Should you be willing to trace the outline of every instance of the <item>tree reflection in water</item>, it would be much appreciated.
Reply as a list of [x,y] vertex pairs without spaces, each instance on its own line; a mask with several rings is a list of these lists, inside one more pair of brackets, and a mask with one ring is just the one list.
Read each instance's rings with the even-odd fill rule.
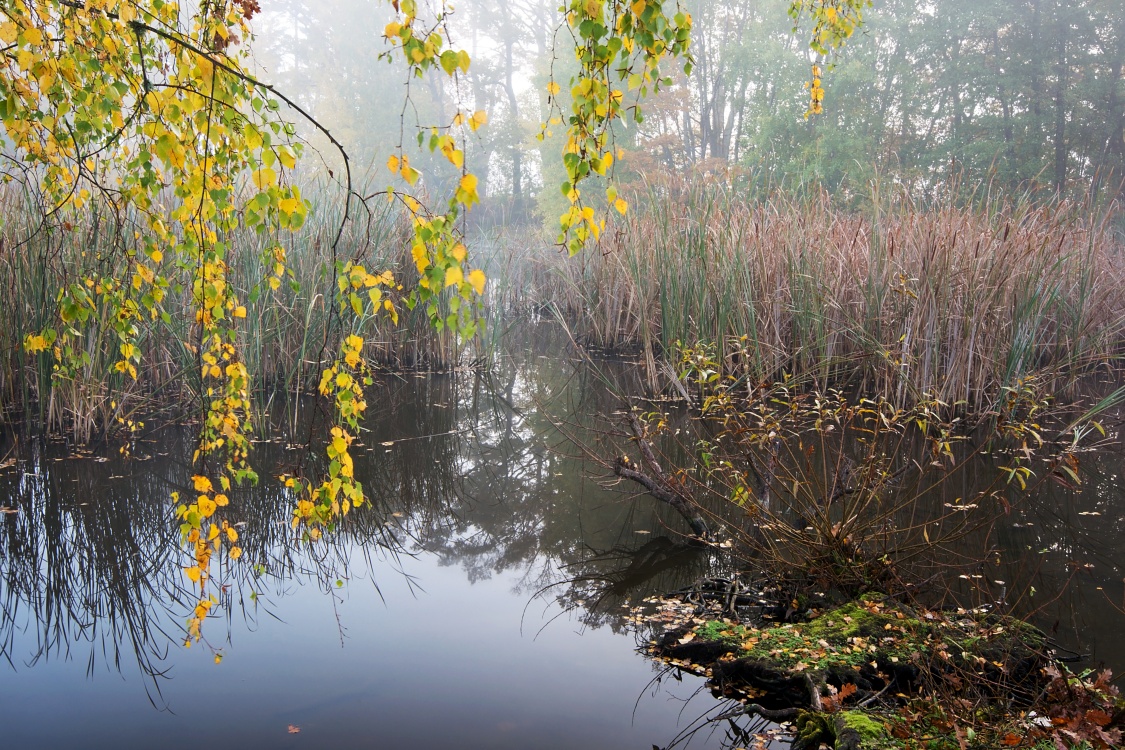
[[[371,396],[372,414],[355,449],[355,470],[374,502],[351,513],[337,532],[312,545],[297,544],[289,524],[295,497],[270,478],[306,458],[283,437],[257,443],[254,460],[263,480],[259,487],[235,490],[231,505],[244,555],[215,573],[222,592],[218,613],[209,618],[203,634],[216,653],[239,648],[231,639],[235,624],[253,629],[299,587],[313,587],[339,598],[353,582],[379,583],[408,576],[410,557],[425,557],[464,571],[466,585],[504,575],[542,622],[566,613],[587,629],[627,630],[631,604],[683,588],[704,575],[730,575],[732,563],[712,551],[683,545],[683,519],[631,488],[609,493],[595,481],[606,472],[575,457],[556,423],[587,436],[593,449],[612,457],[619,449],[601,432],[624,394],[639,388],[628,365],[600,364],[598,371],[564,354],[558,340],[531,336],[489,375],[470,373],[383,378]],[[0,468],[0,656],[18,671],[56,658],[84,662],[86,671],[138,669],[145,676],[150,700],[163,708],[162,685],[178,654],[184,616],[195,603],[182,570],[184,557],[169,495],[190,490],[192,432],[187,428],[169,428],[136,445],[133,458],[121,458],[112,445],[92,454],[69,451],[64,444],[21,442],[17,463]],[[1079,585],[1043,612],[1043,625],[1063,621],[1060,633],[1083,632],[1083,642],[1067,642],[1120,670],[1125,666],[1119,615],[1106,598],[1119,605],[1124,549],[1114,543],[1125,523],[1120,483],[1121,456],[1105,455],[1088,459],[1086,482],[1079,494],[1063,496],[1050,489],[1000,522],[994,539],[1003,552],[1001,564],[981,571],[981,584],[1004,580],[1009,596],[1036,586],[1040,598],[1018,603],[1032,609],[1073,577]],[[703,733],[722,746],[738,747],[760,728],[739,717],[714,721],[727,708],[705,695],[707,711],[683,708],[698,715],[672,745]],[[677,675],[665,670],[654,681],[654,689]]]
[[[402,563],[408,556],[432,555],[445,565],[461,566],[469,583],[511,571],[521,571],[516,591],[529,598],[546,591],[546,607],[580,608],[583,625],[623,630],[627,603],[680,587],[708,570],[709,556],[659,535],[662,525],[676,526],[647,500],[606,492],[591,481],[589,467],[556,448],[562,439],[552,426],[558,418],[579,426],[619,406],[612,389],[576,360],[559,359],[557,341],[534,337],[491,375],[476,374],[391,377],[382,380],[371,402],[378,404],[355,451],[356,471],[374,502],[352,512],[337,532],[312,545],[297,543],[290,526],[294,495],[269,479],[305,457],[281,438],[256,443],[254,461],[264,479],[259,486],[231,491],[231,522],[237,525],[243,556],[214,570],[214,582],[221,586],[220,603],[204,627],[204,643],[220,655],[227,649],[235,618],[251,627],[296,586],[315,586],[329,593],[351,580],[406,576]],[[136,444],[131,458],[122,457],[110,446],[91,453],[70,451],[64,443],[23,442],[17,463],[0,472],[0,505],[12,510],[0,517],[0,654],[16,669],[52,659],[85,660],[88,674],[103,666],[121,671],[132,662],[146,676],[151,701],[161,706],[161,682],[183,637],[182,618],[196,604],[181,567],[185,560],[170,495],[191,493],[191,429],[167,428]],[[614,373],[625,384],[632,373],[624,366]]]

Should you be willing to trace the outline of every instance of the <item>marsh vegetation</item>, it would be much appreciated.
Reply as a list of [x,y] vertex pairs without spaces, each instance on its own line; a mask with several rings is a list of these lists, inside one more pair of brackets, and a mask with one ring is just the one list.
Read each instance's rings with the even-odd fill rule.
[[[85,742],[49,720],[35,705],[100,706],[93,741],[120,739],[120,725],[196,744],[193,727],[138,711],[141,702],[182,716],[213,712],[207,731],[233,745],[254,744],[274,731],[358,746],[377,728],[394,745],[795,747],[878,748],[1115,748],[1125,717],[1111,674],[1122,672],[1121,427],[1125,341],[1125,17],[1119,3],[803,0],[790,3],[585,1],[445,4],[227,0],[181,7],[161,0],[37,0],[0,7],[0,647],[14,699],[0,714],[26,744]],[[117,709],[79,678],[122,673],[133,695]],[[299,700],[284,695],[281,663],[309,684]],[[262,689],[254,700],[234,697],[224,669]],[[598,720],[566,729],[558,717],[587,712]],[[681,717],[663,699],[692,706]]]

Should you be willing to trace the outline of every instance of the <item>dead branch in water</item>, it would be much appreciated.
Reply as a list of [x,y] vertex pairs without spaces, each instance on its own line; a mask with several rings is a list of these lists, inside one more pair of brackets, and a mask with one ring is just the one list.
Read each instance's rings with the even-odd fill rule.
[[709,530],[693,499],[675,482],[665,473],[656,458],[643,425],[635,414],[628,414],[629,425],[639,449],[644,466],[652,476],[643,472],[626,456],[619,457],[615,463],[614,470],[617,476],[633,481],[644,487],[651,496],[673,507],[689,524],[694,535],[704,540],[710,539]]

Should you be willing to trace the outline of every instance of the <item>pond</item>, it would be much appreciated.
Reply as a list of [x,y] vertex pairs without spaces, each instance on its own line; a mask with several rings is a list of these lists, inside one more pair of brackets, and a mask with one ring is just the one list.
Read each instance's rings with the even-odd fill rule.
[[[11,746],[114,747],[274,746],[524,748],[647,748],[667,746],[718,706],[697,677],[673,674],[638,652],[630,608],[648,598],[677,590],[706,575],[728,575],[730,564],[716,552],[682,545],[683,521],[631,487],[603,488],[604,471],[582,459],[571,435],[595,450],[614,450],[598,436],[621,403],[616,394],[636,387],[630,367],[615,362],[592,366],[573,356],[555,335],[530,336],[487,377],[472,373],[384,378],[374,387],[355,470],[375,502],[351,515],[341,531],[312,546],[295,542],[289,524],[295,499],[268,477],[290,470],[305,454],[284,440],[258,442],[254,459],[264,481],[231,496],[244,556],[215,576],[224,586],[217,613],[204,622],[204,640],[185,649],[182,626],[192,605],[169,494],[190,487],[191,428],[165,428],[139,439],[124,456],[119,441],[86,453],[53,443],[22,445],[0,472],[0,649],[1,721]],[[999,568],[980,571],[982,579],[1032,582],[1037,594],[1021,602],[1060,643],[1120,670],[1125,667],[1121,606],[1125,552],[1118,546],[1125,506],[1118,480],[1121,458],[1107,453],[1087,459],[1088,482],[1078,494],[1052,489],[1002,522],[995,540],[1006,550]],[[691,747],[730,747],[722,725],[692,735]],[[287,421],[285,406],[270,412],[279,425]]]

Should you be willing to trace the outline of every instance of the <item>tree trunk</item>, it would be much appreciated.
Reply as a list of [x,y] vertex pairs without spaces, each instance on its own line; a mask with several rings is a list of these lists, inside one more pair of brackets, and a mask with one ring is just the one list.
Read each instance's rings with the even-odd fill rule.
[[1055,148],[1055,188],[1057,193],[1061,195],[1065,189],[1066,185],[1067,160],[1068,152],[1066,140],[1066,108],[1065,93],[1068,77],[1067,54],[1067,35],[1068,27],[1060,8],[1058,48],[1058,56],[1056,74],[1055,101],[1056,115],[1054,144]]

